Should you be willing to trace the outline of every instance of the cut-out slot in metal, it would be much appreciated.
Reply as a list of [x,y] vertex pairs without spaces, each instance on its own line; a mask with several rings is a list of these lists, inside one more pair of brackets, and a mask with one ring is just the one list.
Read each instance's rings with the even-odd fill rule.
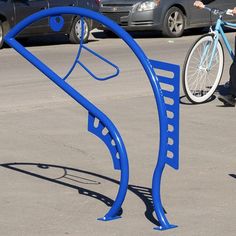
[[169,158],[173,158],[174,157],[174,153],[170,151],[167,151],[167,157]]
[[174,91],[174,86],[170,84],[162,82],[159,84],[161,85],[161,89],[164,91],[174,92],[172,91]]
[[[114,168],[114,169],[119,170],[120,170],[120,157],[118,160],[117,155],[118,151],[116,145],[112,145],[112,139],[114,142],[114,139],[108,129],[104,124],[93,115],[90,113],[89,112],[88,125],[88,131],[89,131],[101,139],[106,145],[109,150],[112,157]],[[96,122],[97,127],[96,128],[94,124],[97,119],[100,122]]]
[[95,118],[94,119],[94,123],[93,123],[95,128],[97,128],[99,125],[99,121],[100,123],[99,119]]
[[164,100],[166,104],[170,105],[174,105],[174,99],[173,99],[169,97],[164,96]]
[[175,75],[173,71],[171,71],[159,68],[156,68],[156,73],[160,78],[160,76],[163,77],[170,79],[173,79]]
[[172,138],[168,138],[168,145],[173,145],[174,144],[174,140]]
[[166,113],[167,113],[167,117],[170,119],[173,119],[174,117],[174,112],[167,110]]
[[168,125],[168,132],[173,132],[174,130],[174,126],[169,124]]
[[104,136],[108,134],[109,132],[107,128],[105,127],[102,131],[102,133]]

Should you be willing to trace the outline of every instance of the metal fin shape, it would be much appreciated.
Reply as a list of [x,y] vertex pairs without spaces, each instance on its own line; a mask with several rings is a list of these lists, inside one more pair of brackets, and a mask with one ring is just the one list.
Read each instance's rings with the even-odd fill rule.
[[[115,141],[115,140],[112,136],[112,135],[102,122],[101,120],[98,120],[95,116],[90,113],[89,112],[88,121],[88,131],[89,131],[98,137],[105,143],[109,150],[112,157],[114,168],[114,169],[119,170],[121,169],[120,159],[120,155],[117,148]],[[96,127],[95,120],[97,119],[97,125]]]
[[160,83],[165,102],[167,119],[168,124],[167,129],[167,135],[168,141],[167,139],[166,163],[170,166],[175,169],[179,169],[179,86],[180,70],[178,65],[158,61],[150,60],[152,65],[156,70],[158,80]]

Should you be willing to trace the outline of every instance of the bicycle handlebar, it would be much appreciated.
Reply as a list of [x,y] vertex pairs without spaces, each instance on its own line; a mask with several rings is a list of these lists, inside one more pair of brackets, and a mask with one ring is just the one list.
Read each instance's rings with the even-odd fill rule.
[[229,15],[233,16],[234,14],[233,15],[233,10],[231,9],[223,10],[216,8],[210,8],[205,6],[203,9],[210,11],[212,14],[216,15],[221,17],[221,16],[225,15]]

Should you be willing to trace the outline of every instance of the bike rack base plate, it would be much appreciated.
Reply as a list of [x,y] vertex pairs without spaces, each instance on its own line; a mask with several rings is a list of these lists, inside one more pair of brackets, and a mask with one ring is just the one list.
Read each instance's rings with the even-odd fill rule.
[[119,216],[111,217],[104,217],[106,216],[99,218],[96,220],[103,221],[110,221],[115,220],[123,217]]
[[154,227],[154,230],[163,231],[175,228],[179,227],[176,225],[168,225],[168,227],[158,226],[159,227]]

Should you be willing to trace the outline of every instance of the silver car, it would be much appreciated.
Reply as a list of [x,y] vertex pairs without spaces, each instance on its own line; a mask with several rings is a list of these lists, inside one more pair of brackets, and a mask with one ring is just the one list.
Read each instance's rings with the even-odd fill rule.
[[[128,31],[134,31],[155,30],[162,31],[163,35],[170,37],[178,37],[182,35],[185,29],[205,27],[211,25],[214,21],[214,17],[208,11],[198,10],[193,6],[194,0],[101,0],[100,5],[100,12],[104,15],[110,18],[116,22],[121,26]],[[216,0],[208,5],[210,6],[225,9],[236,7],[236,0]],[[236,17],[226,17],[227,20],[236,22]],[[106,30],[103,25],[99,27]]]

